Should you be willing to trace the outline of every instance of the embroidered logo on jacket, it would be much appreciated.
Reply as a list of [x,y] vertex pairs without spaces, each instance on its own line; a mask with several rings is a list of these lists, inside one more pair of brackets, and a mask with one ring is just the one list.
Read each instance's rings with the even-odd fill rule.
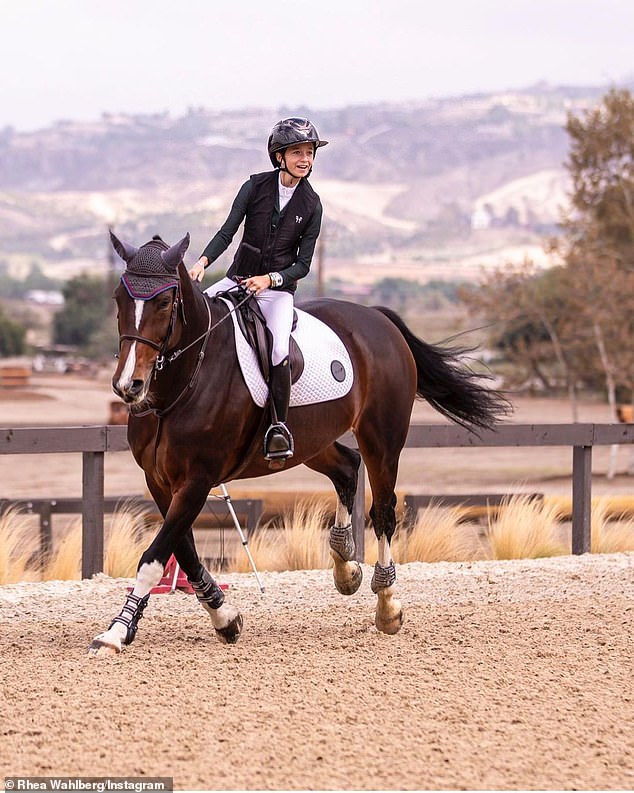
[[302,222],[303,218],[302,216],[297,216],[297,214],[295,220],[296,224],[297,224]]

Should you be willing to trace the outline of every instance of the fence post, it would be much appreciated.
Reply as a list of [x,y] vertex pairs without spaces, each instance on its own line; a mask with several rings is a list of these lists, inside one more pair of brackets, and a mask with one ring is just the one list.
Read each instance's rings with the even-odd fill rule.
[[48,560],[52,552],[52,504],[49,502],[41,505],[39,513],[40,547],[43,560]]
[[572,553],[578,555],[590,552],[591,548],[591,497],[592,475],[592,446],[574,446],[573,451],[572,504]]
[[352,521],[352,530],[355,547],[355,560],[363,563],[365,556],[365,466],[362,460],[358,470],[358,481],[353,508]]
[[91,578],[95,573],[103,572],[104,552],[104,452],[83,452],[82,487],[82,578]]

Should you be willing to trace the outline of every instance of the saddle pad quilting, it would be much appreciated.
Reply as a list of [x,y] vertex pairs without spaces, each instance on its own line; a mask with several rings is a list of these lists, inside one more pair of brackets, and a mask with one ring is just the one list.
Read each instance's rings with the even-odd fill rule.
[[[290,407],[333,400],[344,396],[350,391],[353,381],[353,367],[348,353],[342,342],[332,329],[311,315],[299,309],[295,309],[297,314],[297,323],[292,335],[300,348],[304,357],[304,369],[299,379],[291,386]],[[265,406],[268,395],[268,387],[262,376],[255,352],[249,345],[240,329],[234,312],[231,312],[238,358],[243,377],[254,401],[260,407]],[[230,309],[230,303],[224,301]]]

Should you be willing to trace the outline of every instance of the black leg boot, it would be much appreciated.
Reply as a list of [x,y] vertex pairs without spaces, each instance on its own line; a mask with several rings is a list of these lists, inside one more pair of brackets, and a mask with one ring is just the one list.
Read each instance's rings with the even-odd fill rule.
[[292,436],[286,425],[290,396],[291,383],[289,362],[287,358],[279,364],[271,367],[269,385],[271,413],[271,425],[265,434],[264,443],[264,453],[265,459],[275,462],[281,462],[282,466],[285,460],[292,457],[294,445]]

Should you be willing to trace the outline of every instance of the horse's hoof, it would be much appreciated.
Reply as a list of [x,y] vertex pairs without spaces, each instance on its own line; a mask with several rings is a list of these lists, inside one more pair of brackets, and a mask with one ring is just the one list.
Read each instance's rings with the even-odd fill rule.
[[231,644],[235,644],[237,641],[241,633],[243,625],[243,619],[240,613],[228,623],[224,628],[216,629],[216,634],[218,638],[222,643]]
[[398,600],[392,600],[390,614],[382,613],[377,609],[375,616],[375,627],[381,632],[390,635],[397,634],[403,623],[403,612],[401,604]]
[[344,569],[345,575],[337,575],[338,571],[340,574],[342,565],[336,566],[333,570],[333,574],[335,586],[338,592],[344,595],[352,595],[358,590],[362,582],[363,574],[361,566],[358,562],[350,562],[346,564]]
[[112,657],[121,653],[121,649],[111,644],[107,644],[94,639],[88,649],[88,655],[91,657],[101,658]]

